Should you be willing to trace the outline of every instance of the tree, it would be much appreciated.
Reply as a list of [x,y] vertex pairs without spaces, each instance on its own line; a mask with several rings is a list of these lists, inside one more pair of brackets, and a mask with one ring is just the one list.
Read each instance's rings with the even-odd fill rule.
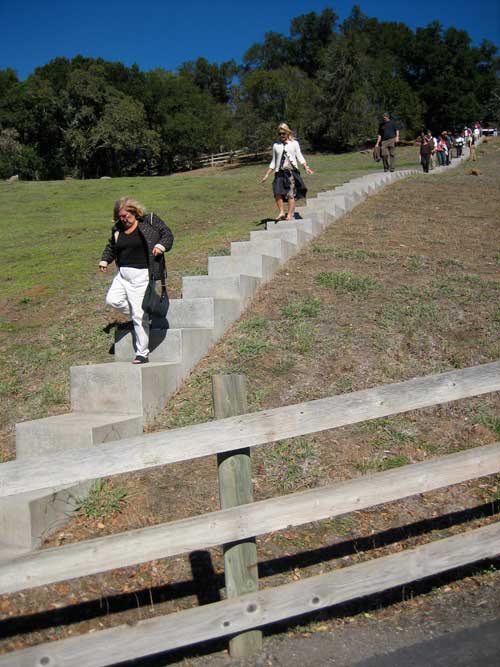
[[12,128],[0,129],[0,178],[5,179],[13,175],[19,175],[21,179],[32,180],[37,178],[42,165],[39,158],[31,147],[24,146],[19,140],[19,134],[16,129]]
[[159,164],[160,148],[160,138],[157,132],[148,129],[144,108],[142,103],[127,96],[120,94],[108,101],[98,122],[92,130],[89,139],[92,151],[92,159],[95,166],[96,176],[103,174],[114,176],[133,175],[151,175],[157,173]]
[[233,60],[225,62],[220,65],[210,63],[204,58],[199,58],[195,61],[190,61],[183,63],[179,69],[180,76],[185,78],[195,85],[202,91],[210,94],[217,103],[224,104],[228,104],[230,97],[230,90],[232,81],[237,72],[237,68],[236,64]]
[[290,50],[291,54],[290,65],[298,67],[307,73],[309,77],[314,77],[320,67],[324,50],[330,43],[334,35],[334,30],[338,17],[332,9],[327,8],[319,15],[313,12],[294,18],[291,23],[290,32],[292,37]]
[[272,71],[290,63],[292,56],[292,44],[290,39],[279,33],[273,32],[266,32],[263,44],[255,44],[248,49],[243,58],[244,62],[244,71],[259,70]]
[[0,70],[0,128],[11,128],[16,126],[19,119],[19,114],[22,86],[18,79],[14,70],[8,68],[4,70]]
[[226,108],[217,104],[209,93],[201,91],[197,86],[185,77],[158,69],[146,74],[147,82],[145,100],[146,111],[152,127],[161,137],[161,146],[160,169],[164,172],[169,172],[175,169],[177,164],[187,165],[199,155],[206,152],[217,152],[224,149],[227,128],[230,119]]
[[63,153],[64,130],[67,120],[68,106],[64,96],[56,93],[50,81],[31,75],[23,85],[20,112],[16,128],[19,131],[22,143],[33,148],[42,160],[43,168],[40,177],[46,179],[61,178],[65,172]]
[[243,128],[244,144],[256,149],[270,144],[276,135],[276,129],[279,122],[286,121],[303,138],[319,103],[319,91],[315,82],[311,81],[303,71],[296,67],[285,66],[280,69],[271,71],[255,71],[245,76],[239,91],[239,101],[236,112],[236,122]]
[[376,94],[376,74],[372,61],[366,53],[368,42],[367,37],[357,33],[348,36],[340,35],[331,43],[326,52],[322,69],[318,73],[318,83],[321,89],[322,105],[318,111],[316,123],[311,129],[311,141],[314,147],[341,150],[351,148],[372,138],[376,127],[378,111],[375,104]]

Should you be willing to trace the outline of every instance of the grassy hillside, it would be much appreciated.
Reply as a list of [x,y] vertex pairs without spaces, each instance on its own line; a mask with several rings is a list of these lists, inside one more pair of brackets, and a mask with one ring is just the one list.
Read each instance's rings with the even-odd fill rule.
[[[128,178],[81,181],[0,183],[0,261],[3,275],[0,303],[0,320],[2,363],[0,371],[0,421],[1,425],[0,460],[8,458],[13,454],[12,428],[15,421],[46,416],[67,409],[69,366],[109,360],[108,350],[112,340],[102,329],[112,316],[104,307],[104,296],[112,276],[99,274],[96,267],[110,230],[113,202],[123,195],[131,195],[159,214],[172,227],[175,237],[174,248],[168,256],[170,294],[179,297],[181,276],[206,272],[207,256],[224,252],[231,240],[246,240],[258,220],[276,215],[269,184],[261,184],[260,179],[265,171],[265,164],[224,170],[205,170],[159,178]],[[311,195],[379,168],[368,153],[334,156],[310,156],[309,161],[317,173],[307,179]],[[399,166],[412,166],[415,162],[416,148],[401,148]]]

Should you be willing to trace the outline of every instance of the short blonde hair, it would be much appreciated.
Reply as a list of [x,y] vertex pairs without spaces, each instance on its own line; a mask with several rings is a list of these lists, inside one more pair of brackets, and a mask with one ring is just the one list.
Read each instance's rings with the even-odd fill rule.
[[294,137],[294,135],[287,123],[283,122],[279,124],[278,129],[279,131],[283,131],[287,133],[290,138],[293,139]]
[[120,210],[124,209],[129,212],[133,214],[137,219],[143,219],[146,210],[144,206],[132,197],[126,196],[122,197],[115,202],[113,210],[113,221],[115,222],[119,220],[118,215]]

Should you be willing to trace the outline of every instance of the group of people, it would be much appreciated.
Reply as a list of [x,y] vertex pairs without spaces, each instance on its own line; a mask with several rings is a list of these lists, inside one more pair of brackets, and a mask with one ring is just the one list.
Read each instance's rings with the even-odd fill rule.
[[[151,280],[165,282],[166,272],[165,253],[171,249],[174,235],[167,225],[154,213],[146,213],[144,206],[131,197],[123,197],[115,202],[111,235],[102,255],[99,267],[101,271],[106,272],[109,264],[114,261],[118,270],[106,295],[106,303],[124,315],[131,317],[134,329],[136,354],[132,364],[143,364],[149,361],[149,340],[150,318],[142,307],[147,287]],[[305,160],[298,141],[287,123],[281,123],[278,127],[278,137],[272,148],[272,159],[266,172],[262,178],[262,183],[274,172],[272,188],[278,212],[276,221],[294,219],[296,201],[306,197],[307,189],[300,173],[299,166],[309,175],[314,173]],[[423,132],[420,138],[420,159],[424,173],[434,166],[449,164],[451,157],[451,150],[454,145],[459,156],[464,146],[469,146],[471,153],[471,159],[475,159],[475,143],[480,135],[480,126],[477,122],[473,130],[468,127],[453,137],[445,131],[435,138],[430,131]],[[386,111],[379,127],[374,153],[376,158],[383,161],[384,171],[395,171],[395,149],[400,140],[399,126]]]
[[422,133],[418,139],[419,147],[419,157],[422,168],[425,174],[437,166],[446,166],[450,164],[452,156],[452,151],[456,150],[456,157],[461,157],[464,147],[469,148],[469,160],[476,161],[476,144],[481,134],[480,125],[476,124],[473,130],[466,126],[462,131],[453,133],[444,131],[438,136],[434,136],[429,129]]
[[[106,295],[106,303],[120,313],[132,319],[135,342],[135,355],[132,364],[143,364],[149,361],[149,345],[150,317],[144,307],[144,300],[150,280],[165,282],[166,272],[165,254],[173,245],[173,234],[169,227],[154,213],[147,213],[144,206],[131,197],[123,197],[115,202],[113,210],[113,224],[110,237],[103,251],[99,267],[102,272],[107,272],[108,265],[115,261],[117,272]],[[293,220],[295,213],[295,201],[306,197],[307,189],[298,169],[300,164],[308,175],[314,174],[302,154],[299,143],[286,123],[280,123],[278,130],[278,140],[274,143],[271,162],[261,182],[265,181],[274,171],[273,192],[278,211],[277,220]]]

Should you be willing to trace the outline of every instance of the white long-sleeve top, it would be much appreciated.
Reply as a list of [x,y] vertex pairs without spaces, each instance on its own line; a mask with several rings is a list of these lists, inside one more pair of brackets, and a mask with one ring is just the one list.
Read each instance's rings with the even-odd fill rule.
[[294,139],[290,139],[284,144],[281,142],[277,142],[273,144],[273,153],[271,162],[268,168],[277,172],[279,171],[284,148],[286,147],[286,152],[290,161],[294,168],[298,169],[298,163],[305,166],[306,165],[306,161],[301,152],[300,146],[298,141]]

